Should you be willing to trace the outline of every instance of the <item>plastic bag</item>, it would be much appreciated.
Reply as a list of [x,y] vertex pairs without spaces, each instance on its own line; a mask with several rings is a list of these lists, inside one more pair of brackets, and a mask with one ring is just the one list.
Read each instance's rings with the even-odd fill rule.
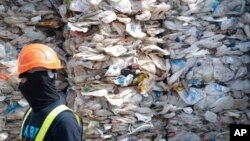
[[102,12],[102,13],[97,16],[99,16],[103,19],[100,19],[105,23],[107,24],[112,22],[112,21],[116,20],[117,16],[116,15],[113,11],[104,11],[106,12]]
[[244,79],[246,80],[235,79],[237,80],[233,80],[229,82],[228,81],[229,87],[233,90],[248,90],[250,87],[250,80]]
[[216,118],[218,118],[216,114],[210,111],[206,111],[205,115],[205,119],[209,121],[209,122],[213,122],[214,123],[218,122],[218,119]]
[[131,35],[136,38],[140,38],[140,39],[145,37],[147,35],[143,32],[142,32],[141,28],[141,24],[140,23],[130,22],[131,23],[127,23],[126,26],[126,31]]
[[230,91],[230,88],[214,83],[210,83],[212,84],[207,85],[205,88],[206,93],[209,95],[221,95],[225,94]]
[[28,21],[29,21],[29,19],[25,17],[15,17],[9,16],[11,17],[6,17],[4,18],[4,22],[8,23],[9,24],[17,24],[24,23]]
[[164,19],[165,17],[165,12],[169,11],[171,9],[171,5],[167,4],[164,2],[160,4],[155,6],[152,6],[152,10],[153,8],[151,15],[152,13],[151,18],[151,20],[155,20]]
[[229,28],[237,23],[237,19],[233,17],[224,21],[222,21],[221,26],[221,30],[225,30]]
[[126,51],[127,53],[127,49],[121,45],[114,45],[116,46],[111,46],[104,48],[104,51],[108,54],[113,56],[116,57],[123,55]]
[[225,2],[221,3],[218,5],[219,1],[218,3],[219,0],[215,0],[215,3],[213,3],[212,11],[214,11],[212,15],[214,17],[218,17],[223,16],[227,14],[228,10],[227,4]]
[[105,74],[105,76],[119,76],[121,72],[121,70],[119,66],[115,64],[111,65],[108,69]]
[[208,109],[209,107],[210,111],[217,113],[222,111],[226,109],[232,109],[234,105],[233,101],[234,102],[232,97],[230,96],[224,96],[218,99],[218,100],[214,102],[210,105],[209,105]]
[[102,0],[87,0],[91,5],[98,6],[99,4]]
[[221,61],[217,58],[213,58],[214,71],[214,75],[215,79],[222,82],[226,82],[232,79],[234,76],[235,75],[234,72],[233,72],[229,69],[224,66],[223,65]]
[[187,93],[185,90],[179,90],[178,93],[180,97],[181,97],[184,102],[190,105],[193,105],[203,98],[206,97],[206,94],[200,89],[195,88],[191,87]]
[[143,14],[137,15],[136,14],[136,19],[140,21],[147,21],[151,18],[151,14],[150,11],[146,10],[141,13]]
[[152,61],[153,61],[157,68],[161,69],[162,70],[167,70],[167,69],[164,62],[166,60],[164,60],[156,55],[152,54],[149,55]]
[[88,12],[86,11],[90,10],[91,7],[88,1],[86,0],[73,0],[70,4],[69,8],[71,8],[69,9],[73,11],[84,12]]
[[153,74],[157,73],[156,72],[156,68],[154,63],[149,57],[142,55],[143,56],[139,56],[141,57],[137,59],[138,61],[137,62],[140,68],[149,72]]
[[109,0],[111,5],[113,6],[111,7],[113,7],[117,10],[123,13],[125,13],[130,14],[132,11],[132,6],[130,0],[118,0],[120,1],[113,0]]

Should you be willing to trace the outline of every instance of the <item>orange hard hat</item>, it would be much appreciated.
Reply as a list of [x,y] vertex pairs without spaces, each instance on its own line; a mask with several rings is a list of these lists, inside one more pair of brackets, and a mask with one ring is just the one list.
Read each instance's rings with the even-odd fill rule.
[[18,57],[18,71],[17,73],[18,75],[31,70],[35,68],[55,69],[59,69],[62,68],[61,62],[60,61],[55,51],[51,48],[46,45],[37,43],[33,43],[35,44],[30,44],[23,47]]

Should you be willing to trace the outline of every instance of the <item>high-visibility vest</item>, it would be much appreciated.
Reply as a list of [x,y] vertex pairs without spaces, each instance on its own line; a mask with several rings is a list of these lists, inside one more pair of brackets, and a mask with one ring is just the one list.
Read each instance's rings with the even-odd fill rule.
[[[42,124],[42,125],[35,139],[35,141],[43,141],[48,130],[54,120],[57,116],[58,115],[62,112],[67,110],[72,111],[79,125],[80,126],[81,126],[81,122],[80,117],[69,108],[67,106],[63,105],[60,105],[58,106],[51,111],[47,116]],[[32,108],[30,108],[25,115],[22,123],[21,130],[21,139],[22,141],[23,127],[24,126],[26,119],[27,121],[27,118],[31,112],[32,110]]]

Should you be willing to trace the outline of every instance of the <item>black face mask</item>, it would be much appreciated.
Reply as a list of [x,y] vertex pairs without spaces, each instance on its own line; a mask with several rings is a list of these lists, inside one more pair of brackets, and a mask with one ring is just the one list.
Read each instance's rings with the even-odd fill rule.
[[28,80],[27,81],[23,83],[19,83],[19,88],[23,95],[26,99],[30,105],[35,111],[44,108],[50,104],[58,100],[60,97],[56,90],[55,83],[55,73],[48,73],[48,71],[36,71],[38,72],[29,73],[25,73],[20,75],[19,77],[21,78],[25,78]]

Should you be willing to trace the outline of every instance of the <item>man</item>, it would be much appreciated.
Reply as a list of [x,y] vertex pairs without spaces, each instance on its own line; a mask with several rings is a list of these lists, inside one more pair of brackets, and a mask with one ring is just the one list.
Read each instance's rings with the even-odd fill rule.
[[21,92],[25,98],[28,102],[31,108],[25,114],[22,126],[21,135],[21,140],[24,141],[82,141],[82,124],[79,117],[70,110],[65,104],[65,100],[62,96],[57,93],[55,85],[56,73],[54,72],[58,69],[62,68],[60,61],[54,50],[47,46],[42,44],[29,44],[24,47],[21,51],[18,58],[18,74],[20,79],[19,88]]

